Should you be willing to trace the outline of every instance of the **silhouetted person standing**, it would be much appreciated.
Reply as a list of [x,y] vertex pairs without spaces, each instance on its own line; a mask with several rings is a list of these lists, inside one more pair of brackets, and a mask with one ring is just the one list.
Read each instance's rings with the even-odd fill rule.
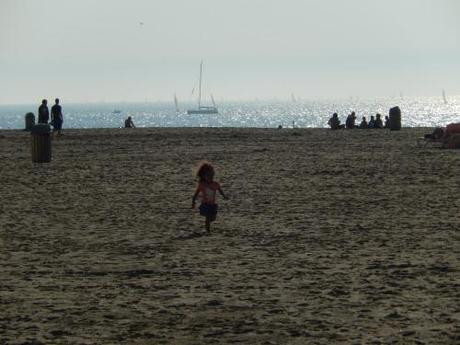
[[384,128],[389,128],[389,117],[387,116],[385,116]]
[[42,103],[38,109],[38,123],[40,123],[47,124],[49,120],[49,110],[47,106],[47,100],[43,98]]
[[59,104],[59,100],[57,97],[55,100],[55,105],[52,106],[51,111],[51,117],[53,128],[54,128],[53,133],[58,133],[58,135],[61,135],[61,131],[63,122],[62,108]]

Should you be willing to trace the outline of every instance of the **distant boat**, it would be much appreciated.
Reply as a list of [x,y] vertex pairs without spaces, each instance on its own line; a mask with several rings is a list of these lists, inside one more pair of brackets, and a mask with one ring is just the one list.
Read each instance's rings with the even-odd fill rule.
[[122,113],[122,111],[117,109],[116,108],[113,112],[113,114],[118,114]]
[[291,94],[291,101],[294,103],[298,102],[297,101],[297,100],[294,94],[292,92]]
[[213,101],[213,106],[204,106],[201,104],[202,90],[202,79],[203,61],[201,61],[200,66],[199,88],[198,93],[198,108],[194,109],[191,109],[187,110],[187,114],[218,114],[218,110],[216,106],[213,98],[211,94],[212,103]]
[[442,95],[444,103],[447,104],[448,104],[448,101],[446,97],[445,91],[443,88],[442,93]]
[[174,94],[174,100],[175,110],[178,114],[180,111],[177,98],[176,94]]
[[214,98],[212,94],[210,94],[210,97],[213,105],[217,110],[216,105]]

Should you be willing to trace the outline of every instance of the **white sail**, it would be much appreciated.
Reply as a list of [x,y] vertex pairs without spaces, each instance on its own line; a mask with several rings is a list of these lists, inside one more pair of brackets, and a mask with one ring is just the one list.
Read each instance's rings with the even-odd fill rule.
[[211,101],[212,99],[213,106],[203,106],[202,103],[202,83],[203,65],[203,61],[201,61],[200,66],[199,82],[198,93],[198,108],[196,109],[191,109],[187,110],[188,115],[189,114],[218,114],[218,110],[215,104],[215,102],[211,94]]
[[176,112],[180,112],[180,111],[177,98],[176,94],[174,94],[174,100],[175,110]]
[[444,103],[447,104],[448,104],[448,101],[446,97],[445,91],[443,88],[442,93],[442,95]]
[[210,95],[213,106],[216,107],[216,105],[213,95],[212,94]]
[[199,87],[198,104],[198,108],[202,107],[201,106],[201,99],[202,83],[202,75],[203,61],[201,61],[200,66],[200,70],[199,83]]

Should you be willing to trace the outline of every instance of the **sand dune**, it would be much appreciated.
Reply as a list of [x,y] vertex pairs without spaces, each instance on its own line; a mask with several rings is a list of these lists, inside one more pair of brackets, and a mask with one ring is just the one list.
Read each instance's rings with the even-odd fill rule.
[[[53,142],[53,161],[48,164],[31,164],[29,133],[0,130],[0,173],[0,344],[287,344],[384,343],[449,344],[460,343],[460,185],[459,180],[460,150],[418,149],[414,140],[427,129],[330,131],[319,129],[130,129],[66,130],[62,139]],[[220,211],[210,236],[203,236],[204,221],[190,205],[195,185],[192,167],[203,158],[216,164],[216,178],[231,199],[220,202]]]

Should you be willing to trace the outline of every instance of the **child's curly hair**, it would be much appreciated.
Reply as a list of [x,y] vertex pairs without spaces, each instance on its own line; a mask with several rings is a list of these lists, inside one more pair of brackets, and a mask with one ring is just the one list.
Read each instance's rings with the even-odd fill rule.
[[196,175],[200,183],[204,181],[206,176],[208,176],[212,179],[214,176],[214,172],[215,174],[214,168],[210,163],[206,162],[202,162],[198,168],[197,171]]

